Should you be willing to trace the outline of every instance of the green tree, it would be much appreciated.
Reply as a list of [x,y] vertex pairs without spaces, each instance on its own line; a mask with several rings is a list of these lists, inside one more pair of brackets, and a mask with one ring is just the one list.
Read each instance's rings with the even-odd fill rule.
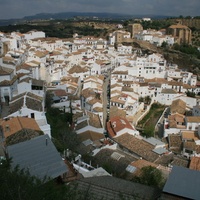
[[80,144],[77,134],[75,133],[73,129],[72,118],[72,114],[70,113],[65,113],[56,108],[49,108],[46,114],[47,120],[48,122],[51,126],[51,132],[53,139],[53,141],[58,151],[62,152],[66,149],[69,149],[73,151],[76,151],[76,147]]
[[186,16],[185,19],[191,19],[193,17],[189,16]]
[[123,26],[125,27],[128,26],[129,22],[129,20],[127,20],[123,22]]
[[150,104],[151,102],[151,97],[149,96],[145,96],[144,101],[146,104]]
[[139,101],[138,99],[139,102],[144,102],[144,98],[143,97],[139,97]]
[[154,135],[154,126],[152,125],[145,127],[142,133],[142,136],[148,137],[147,138],[155,136]]
[[189,97],[195,97],[196,95],[194,92],[188,91],[187,90],[186,95]]
[[162,48],[166,48],[168,45],[168,43],[164,41],[163,41],[161,45]]
[[193,55],[197,57],[197,58],[200,57],[200,53],[198,49],[197,48],[197,47],[190,45],[186,44],[182,44],[180,45],[176,43],[173,45],[173,49],[181,52],[187,54]]
[[136,182],[150,186],[159,187],[157,188],[162,188],[164,184],[164,179],[161,171],[154,167],[150,166],[146,166],[146,167],[141,168],[141,172],[140,175],[133,178],[133,181]]
[[54,199],[62,200],[66,200],[81,199],[79,200],[88,199],[92,199],[88,193],[86,192],[80,192],[75,185],[71,186],[56,182],[56,180],[41,180],[35,177],[31,176],[30,176],[29,172],[24,170],[20,170],[17,168],[11,170],[9,166],[10,166],[10,161],[5,160],[0,166],[0,183],[1,181],[0,188],[1,194],[0,199],[3,200],[45,200],[43,199],[52,200],[56,200]]
[[96,92],[95,93],[95,98],[99,100],[101,99],[101,97],[100,93]]

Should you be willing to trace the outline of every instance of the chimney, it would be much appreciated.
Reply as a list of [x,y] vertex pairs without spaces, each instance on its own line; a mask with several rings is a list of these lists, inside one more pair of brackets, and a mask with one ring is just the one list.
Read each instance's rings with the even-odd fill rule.
[[7,124],[5,127],[5,132],[10,132],[10,126]]
[[48,139],[46,137],[46,147],[48,144]]

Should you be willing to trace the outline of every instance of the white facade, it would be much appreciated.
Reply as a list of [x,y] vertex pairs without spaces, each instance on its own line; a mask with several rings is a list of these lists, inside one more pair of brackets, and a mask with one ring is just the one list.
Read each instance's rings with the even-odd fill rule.
[[45,32],[41,31],[30,31],[26,33],[24,33],[24,36],[26,40],[30,40],[40,38],[45,38]]
[[9,115],[8,117],[24,117],[33,118],[35,119],[37,123],[40,128],[44,133],[45,134],[49,135],[50,139],[51,137],[51,130],[50,126],[47,122],[46,117],[44,112],[41,112],[29,109],[25,107],[23,107],[16,112]]
[[[10,80],[14,77],[16,65],[25,59],[25,68],[18,68],[17,73],[27,73],[23,77],[19,78],[20,82],[17,86],[18,81],[14,82],[12,86],[5,85],[1,86],[1,97],[3,102],[5,102],[5,95],[10,98],[17,94],[21,94],[25,91],[29,91],[40,96],[44,95],[43,91],[31,91],[31,82],[22,82],[23,78],[30,77],[45,80],[49,86],[52,81],[52,85],[57,84],[70,93],[75,93],[79,90],[77,84],[72,84],[70,79],[79,77],[83,82],[83,90],[90,88],[95,92],[102,93],[103,79],[96,76],[111,70],[111,98],[117,97],[110,103],[126,111],[127,116],[133,116],[140,108],[137,98],[149,96],[155,101],[165,105],[170,105],[174,99],[180,98],[185,101],[188,108],[193,108],[197,104],[196,99],[187,97],[183,93],[188,90],[196,92],[200,92],[197,87],[197,77],[191,73],[179,70],[177,65],[167,64],[167,62],[161,54],[142,55],[142,51],[132,52],[132,46],[127,46],[119,45],[116,51],[114,45],[118,38],[124,40],[131,38],[131,33],[124,31],[117,31],[110,34],[108,43],[112,46],[107,46],[107,41],[101,38],[96,38],[89,36],[80,38],[75,37],[73,42],[60,39],[50,38],[45,38],[45,33],[38,31],[33,31],[23,34],[13,33],[10,37],[0,34],[0,47],[5,41],[10,51],[7,52],[6,57],[12,59],[12,63],[4,64],[0,58],[0,65],[7,65],[14,70],[12,76],[8,75],[0,76],[0,81]],[[148,30],[138,34],[138,39],[145,40],[160,46],[163,42],[167,42],[171,46],[174,42],[174,37],[163,35],[162,31]],[[91,96],[84,99],[84,109],[91,111],[103,106],[99,103],[90,106],[89,102],[92,98]],[[83,67],[89,71],[79,72],[68,72],[74,65]],[[156,78],[164,80],[154,87],[150,87],[149,80],[153,78],[156,83]],[[89,126],[84,128],[81,132],[90,129],[96,131],[102,130],[97,130]],[[196,106],[193,111],[197,117],[199,111]],[[61,78],[69,76],[66,82],[61,82]],[[60,106],[68,106],[67,102],[62,102]],[[96,112],[102,120],[102,112]],[[133,81],[129,85],[124,83],[126,81]],[[23,47],[22,51],[19,53],[16,51]],[[21,58],[12,58],[12,56],[19,56]],[[126,94],[125,98],[122,94]],[[118,134],[123,134],[123,131]],[[94,77],[90,77],[92,74]],[[125,88],[126,86],[131,88]]]
[[184,94],[183,94],[179,96],[176,96],[178,97],[174,99],[176,100],[177,99],[181,99],[182,100],[186,103],[186,107],[191,109],[195,106],[197,105],[197,99],[196,98],[188,97]]
[[165,90],[162,90],[160,94],[157,94],[157,97],[154,99],[159,103],[165,105],[171,105],[173,100],[179,95],[178,93],[173,90],[169,89],[169,90],[167,89],[163,89]]
[[[0,89],[1,101],[4,102],[9,102],[17,91],[17,87],[18,81],[14,73],[14,71],[10,72],[12,71],[8,70],[11,71],[5,74],[2,74],[0,77],[0,82],[2,82],[1,87],[0,85]],[[7,69],[5,68],[4,68],[5,70]]]
[[150,43],[155,45],[157,46],[161,46],[163,42],[165,42],[169,45],[171,46],[172,45],[175,43],[175,38],[170,35],[164,35],[162,32],[154,30],[148,29],[150,30],[144,30],[141,32],[135,35],[136,39],[150,42]]
[[198,131],[198,129],[200,125],[200,116],[190,116],[185,118],[186,120],[186,124],[187,130],[191,130]]

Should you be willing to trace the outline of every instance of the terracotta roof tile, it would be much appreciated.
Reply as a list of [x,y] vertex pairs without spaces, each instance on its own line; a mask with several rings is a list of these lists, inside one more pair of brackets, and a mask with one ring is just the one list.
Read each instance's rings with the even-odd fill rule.
[[169,26],[169,28],[174,29],[190,29],[186,26],[181,24],[177,24]]
[[89,117],[89,125],[94,127],[97,128],[102,128],[102,126],[100,118],[98,114],[94,114],[94,113],[88,111],[87,114]]
[[13,80],[8,81],[10,80],[5,80],[0,82],[0,86],[9,86],[14,85],[12,84],[16,82],[14,81],[17,81],[17,76],[15,76],[11,79]]
[[127,133],[114,139],[115,141],[124,147],[128,149],[132,152],[151,162],[154,162],[159,156],[151,150],[155,149],[154,148],[154,146],[148,143],[143,140],[139,139],[134,136],[131,135]]
[[178,113],[176,113],[174,114],[168,116],[169,122],[170,129],[171,128],[177,128],[178,125],[184,125],[185,120],[185,116]]
[[171,89],[162,89],[161,93],[168,94],[177,94],[177,92],[175,90]]
[[2,121],[1,123],[2,129],[3,127],[4,137],[6,138],[11,135],[12,135],[17,132],[23,129],[30,129],[34,130],[41,131],[41,130],[38,125],[36,121],[34,121],[36,120],[32,118],[20,117],[13,117],[15,118],[11,118],[7,120],[7,119]]
[[187,122],[200,123],[200,116],[187,116],[186,119]]
[[115,71],[111,74],[118,74],[121,75],[119,74],[128,75],[128,71]]
[[23,106],[24,102],[24,97],[26,100],[26,106],[31,109],[39,111],[42,111],[43,109],[42,103],[43,101],[43,97],[38,96],[29,92],[28,93],[24,92],[26,93],[23,93],[12,98],[12,100],[11,100],[9,105],[10,109],[10,113],[12,113],[18,111]]
[[78,65],[75,65],[70,69],[68,71],[69,74],[78,73],[84,73],[88,71],[88,69],[84,67],[84,68]]
[[200,171],[200,157],[192,157],[190,163],[189,168],[193,170],[197,170]]
[[112,118],[110,118],[110,124],[112,127],[115,133],[116,133],[124,129],[136,130],[131,126],[131,125],[126,118],[118,117],[120,116],[116,116]]
[[78,137],[79,137],[81,141],[86,141],[84,140],[91,139],[89,140],[93,141],[99,140],[105,138],[105,136],[103,134],[92,131],[88,131],[84,132],[78,135]]
[[122,118],[126,118],[126,112],[123,110],[119,109],[115,106],[111,106],[110,111],[110,119],[116,116],[121,116]]
[[183,100],[179,99],[175,100],[174,100],[171,105],[170,108],[171,113],[175,113],[184,114],[186,109],[186,104]]
[[102,101],[100,97],[100,99],[94,98],[90,100],[87,102],[87,103],[91,105],[94,105],[96,103],[101,103],[102,105]]
[[182,140],[181,135],[177,134],[170,134],[169,136],[168,134],[169,145],[169,149],[174,152],[180,153],[180,152],[182,149]]
[[64,90],[58,89],[60,90],[54,90],[54,92],[53,93],[57,96],[61,97],[62,96],[67,96],[68,95],[66,91]]
[[3,75],[9,75],[15,70],[12,69],[0,66],[0,76]]
[[184,140],[189,140],[194,141],[199,140],[199,138],[197,134],[196,135],[194,131],[181,131],[183,141]]
[[139,169],[140,169],[147,166],[158,167],[158,164],[153,163],[145,160],[144,159],[140,159],[140,160],[135,161],[130,164],[130,165],[135,167]]
[[92,111],[97,112],[103,112],[103,107],[96,107],[92,109],[94,110]]

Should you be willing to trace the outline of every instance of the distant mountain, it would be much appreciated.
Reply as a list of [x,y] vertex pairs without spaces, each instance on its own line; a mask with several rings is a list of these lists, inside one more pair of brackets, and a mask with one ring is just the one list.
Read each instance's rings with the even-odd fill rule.
[[97,17],[103,19],[124,19],[137,18],[150,17],[155,19],[156,18],[166,18],[169,16],[144,15],[133,15],[127,14],[109,13],[102,13],[84,12],[62,12],[60,13],[42,13],[31,16],[26,16],[22,19],[26,20],[41,19],[67,19],[75,17],[89,17],[89,18],[93,17]]
[[5,26],[17,24],[20,20],[21,22],[21,19],[2,19],[4,20],[0,20],[0,26]]
[[22,18],[18,19],[8,19],[0,20],[0,26],[3,26],[12,25],[25,22],[26,24],[26,21],[36,20],[55,19],[71,19],[75,17],[86,17],[95,19],[95,17],[98,19],[105,19],[110,20],[108,19],[115,20],[123,20],[135,18],[141,18],[148,17],[154,19],[164,19],[169,17],[171,16],[152,15],[147,14],[143,15],[135,15],[127,14],[109,13],[104,13],[86,12],[62,12],[60,13],[41,13],[34,15],[30,16],[26,16]]
[[31,16],[25,16],[23,19],[27,20],[34,19],[66,19],[77,17],[91,17],[106,18],[110,18],[114,19],[119,18],[130,18],[133,16],[129,15],[122,14],[110,13],[101,13],[83,12],[62,12],[60,13],[41,13]]

